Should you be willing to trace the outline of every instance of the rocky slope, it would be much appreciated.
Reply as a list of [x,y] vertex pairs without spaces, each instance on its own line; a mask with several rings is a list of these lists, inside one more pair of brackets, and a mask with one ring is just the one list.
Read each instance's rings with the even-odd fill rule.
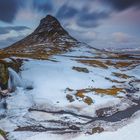
[[28,36],[16,43],[4,49],[4,53],[5,52],[9,54],[20,54],[25,55],[23,54],[29,55],[33,54],[34,55],[40,55],[38,54],[44,55],[42,54],[48,55],[55,54],[67,51],[71,48],[76,44],[78,43],[78,41],[69,35],[69,34],[60,24],[58,20],[54,17],[50,15],[47,16],[41,20],[39,25],[35,30],[35,31]]

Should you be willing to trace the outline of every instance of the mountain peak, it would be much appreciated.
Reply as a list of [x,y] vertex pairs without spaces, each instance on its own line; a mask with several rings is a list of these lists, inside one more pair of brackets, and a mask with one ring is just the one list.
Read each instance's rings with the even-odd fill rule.
[[[4,49],[5,52],[11,52],[12,54],[16,53],[28,54],[26,53],[31,54],[33,55],[37,53],[38,54],[47,54],[47,55],[65,52],[67,51],[75,45],[78,41],[69,35],[69,33],[63,28],[58,20],[54,17],[50,15],[47,15],[46,17],[41,20],[39,25],[35,30],[35,31],[23,39]],[[14,53],[13,51],[14,49]]]
[[63,28],[57,19],[51,15],[47,15],[45,18],[41,19],[39,26],[38,26],[34,32],[35,34],[38,33],[36,34],[41,33],[43,33],[44,32],[48,34],[48,33],[52,34],[57,33],[62,35],[63,34],[68,34]]
[[51,24],[53,25],[55,22],[55,24],[59,24],[60,25],[59,21],[54,17],[51,15],[47,15],[45,18],[41,19],[40,24],[41,25],[46,24],[44,25]]
[[41,20],[41,22],[44,21],[57,21],[58,23],[58,21],[55,17],[51,15],[47,15],[46,17]]

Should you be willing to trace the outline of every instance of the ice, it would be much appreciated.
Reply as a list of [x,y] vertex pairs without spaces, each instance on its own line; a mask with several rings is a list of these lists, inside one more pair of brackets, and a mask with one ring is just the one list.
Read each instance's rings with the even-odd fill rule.
[[13,69],[9,67],[8,69],[9,73],[8,87],[9,89],[13,90],[17,87],[23,87],[24,86],[23,83],[22,79],[20,77]]
[[79,137],[72,139],[73,140],[94,140],[92,139],[97,140],[113,140],[111,139],[118,140],[122,140],[126,139],[127,140],[131,140],[136,139],[134,140],[139,140],[139,130],[140,118],[135,119],[134,121],[127,125],[122,128],[121,128],[114,132],[104,132],[99,134],[95,134],[90,136],[82,135]]

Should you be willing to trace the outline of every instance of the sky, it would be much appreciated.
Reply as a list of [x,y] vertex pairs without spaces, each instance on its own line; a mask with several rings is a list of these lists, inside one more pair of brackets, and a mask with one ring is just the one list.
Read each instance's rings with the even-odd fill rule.
[[118,48],[116,49],[125,48],[140,48],[140,0],[0,0],[0,48],[6,47],[23,38],[32,32],[38,25],[41,19],[47,15],[50,14],[58,19],[64,28],[74,37],[80,41],[84,42],[94,47],[99,48]]

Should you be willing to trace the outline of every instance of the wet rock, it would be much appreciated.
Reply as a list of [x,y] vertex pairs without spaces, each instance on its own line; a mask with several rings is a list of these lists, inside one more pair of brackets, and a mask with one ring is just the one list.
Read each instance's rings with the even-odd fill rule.
[[22,67],[23,60],[21,59],[14,59],[10,58],[10,62],[9,60],[8,62],[4,60],[0,60],[0,86],[2,90],[4,90],[8,88],[8,82],[9,76],[8,67],[12,68],[13,69],[17,72],[21,71],[20,70],[21,65]]

